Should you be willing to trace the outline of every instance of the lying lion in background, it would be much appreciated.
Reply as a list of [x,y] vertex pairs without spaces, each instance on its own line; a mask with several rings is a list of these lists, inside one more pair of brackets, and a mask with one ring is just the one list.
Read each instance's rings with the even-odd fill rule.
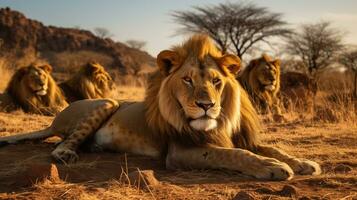
[[263,145],[258,141],[258,134],[261,130],[258,117],[246,93],[235,78],[240,68],[240,60],[237,56],[229,54],[222,55],[207,35],[196,35],[180,46],[176,46],[169,50],[162,51],[157,58],[157,62],[159,69],[148,81],[148,86],[144,102],[124,102],[119,105],[116,101],[109,99],[85,100],[74,102],[56,117],[51,126],[46,129],[28,134],[0,138],[0,143],[10,143],[26,139],[43,138],[53,135],[60,135],[65,140],[51,153],[55,159],[66,163],[76,161],[78,157],[76,150],[87,138],[92,138],[92,149],[99,149],[130,153],[149,156],[159,159],[165,158],[167,168],[176,169],[180,168],[193,169],[224,169],[238,171],[242,173],[259,179],[272,180],[287,180],[292,178],[294,174],[317,174],[321,172],[319,165],[312,161],[295,158],[276,148]]
[[69,103],[79,100],[86,99],[108,98],[112,97],[112,93],[115,88],[114,82],[110,76],[106,71],[103,66],[96,62],[91,62],[81,67],[79,71],[68,80],[58,85],[63,91],[65,95],[66,99]]
[[6,111],[10,111],[14,109],[21,108],[26,112],[31,113],[49,115],[53,115],[58,113],[64,109],[68,104],[65,99],[60,89],[55,82],[51,75],[52,67],[48,65],[37,65],[31,64],[30,66],[19,68],[12,77],[6,89],[5,88],[5,93],[1,95],[0,102],[0,107]]
[[281,87],[280,91],[281,97],[283,104],[286,109],[290,109],[294,108],[300,110],[304,110],[310,113],[312,113],[314,105],[314,98],[317,92],[317,82],[305,74],[297,72],[287,72],[282,74],[281,75]]
[[278,94],[280,87],[280,60],[271,60],[271,58],[264,53],[260,58],[252,60],[246,68],[239,74],[238,79],[242,86],[248,93],[253,104],[261,114],[265,114],[272,113],[274,120],[278,121],[282,121],[284,119],[281,112],[280,106],[280,102]]

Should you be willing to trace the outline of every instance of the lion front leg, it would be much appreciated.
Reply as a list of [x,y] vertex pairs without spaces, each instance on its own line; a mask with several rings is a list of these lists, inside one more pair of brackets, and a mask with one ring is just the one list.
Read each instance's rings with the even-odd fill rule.
[[208,169],[226,169],[240,172],[246,175],[252,176],[259,179],[270,180],[288,180],[292,178],[294,173],[290,167],[285,163],[281,162],[276,159],[260,156],[249,151],[241,149],[233,148],[207,147],[199,147],[187,148],[179,145],[171,144],[166,159],[166,164],[167,168],[185,168]]
[[273,147],[260,145],[259,147],[258,145],[258,154],[263,155],[261,156],[271,157],[286,163],[293,169],[294,173],[302,175],[317,175],[321,174],[321,169],[319,164],[313,161],[305,159],[300,159],[289,155],[283,151]]
[[64,140],[60,145],[58,145],[56,149],[51,153],[54,159],[61,162],[65,163],[69,163],[77,161],[79,157],[76,153],[77,148],[89,137],[94,134],[96,130],[98,130],[103,123],[116,111],[119,106],[117,102],[109,99],[107,101],[100,105],[92,111],[77,124],[73,130],[71,130],[71,134],[66,138]]

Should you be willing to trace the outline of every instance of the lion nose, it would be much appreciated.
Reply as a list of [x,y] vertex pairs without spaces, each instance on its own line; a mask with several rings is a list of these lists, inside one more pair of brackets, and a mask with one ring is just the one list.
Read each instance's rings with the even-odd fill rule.
[[197,106],[205,110],[206,111],[215,105],[215,103],[213,102],[201,102],[197,101],[195,102]]

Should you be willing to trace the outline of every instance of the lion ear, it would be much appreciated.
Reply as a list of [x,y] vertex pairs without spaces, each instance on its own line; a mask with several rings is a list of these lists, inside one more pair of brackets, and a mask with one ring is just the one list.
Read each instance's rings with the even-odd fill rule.
[[49,73],[53,72],[52,71],[52,66],[48,64],[44,64],[46,65],[42,65],[38,67],[44,70]]
[[231,54],[226,54],[228,55],[225,55],[220,58],[219,57],[218,63],[223,69],[227,69],[231,74],[236,75],[237,75],[241,68],[241,61],[239,57],[235,55]]
[[98,69],[99,71],[99,66],[97,62],[92,61],[88,63],[85,67],[86,71],[90,74],[92,74],[92,73],[97,71]]
[[280,59],[275,59],[277,60],[272,61],[272,64],[277,67],[280,66],[281,62]]
[[179,66],[180,62],[179,56],[176,52],[169,50],[164,50],[159,53],[157,57],[157,64],[160,70],[163,75],[167,75],[171,73],[174,68]]
[[262,54],[262,59],[266,62],[270,62],[271,60],[270,56],[269,56],[265,53]]

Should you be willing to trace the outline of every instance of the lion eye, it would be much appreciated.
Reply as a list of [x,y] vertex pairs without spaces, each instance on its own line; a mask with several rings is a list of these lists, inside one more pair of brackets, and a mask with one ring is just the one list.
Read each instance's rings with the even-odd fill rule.
[[183,81],[188,84],[191,85],[193,84],[191,83],[193,83],[191,78],[187,76],[183,78]]
[[216,85],[220,83],[222,81],[218,78],[214,78],[212,81],[213,84]]

